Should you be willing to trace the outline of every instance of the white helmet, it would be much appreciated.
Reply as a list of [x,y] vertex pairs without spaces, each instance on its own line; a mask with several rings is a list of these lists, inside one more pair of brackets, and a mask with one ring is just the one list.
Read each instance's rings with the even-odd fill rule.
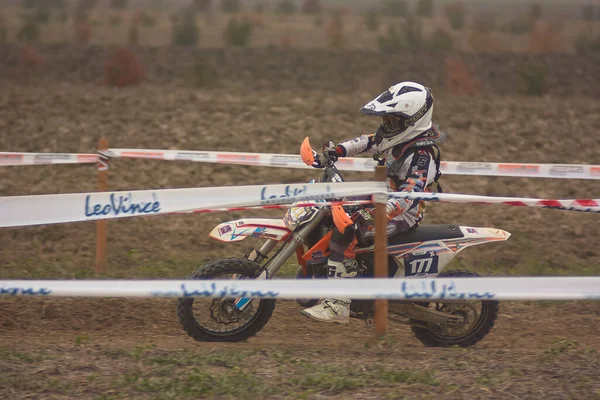
[[382,123],[376,133],[375,138],[379,151],[384,151],[415,138],[431,129],[432,123],[433,104],[434,100],[430,88],[414,82],[406,81],[394,85],[375,99],[363,106],[360,112],[371,116],[382,116]]

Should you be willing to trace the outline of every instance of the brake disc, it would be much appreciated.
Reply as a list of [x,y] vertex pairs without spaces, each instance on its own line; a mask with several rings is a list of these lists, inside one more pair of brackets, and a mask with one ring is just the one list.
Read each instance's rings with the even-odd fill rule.
[[226,298],[227,299],[215,299],[213,300],[209,309],[211,318],[213,320],[219,324],[226,325],[238,323],[250,314],[252,310],[252,303],[246,307],[243,311],[239,310],[235,307],[234,300]]

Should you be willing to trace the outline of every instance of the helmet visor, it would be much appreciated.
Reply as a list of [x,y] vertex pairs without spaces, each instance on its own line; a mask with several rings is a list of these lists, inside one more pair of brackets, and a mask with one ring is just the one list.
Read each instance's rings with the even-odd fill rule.
[[387,114],[382,116],[382,124],[384,128],[381,133],[383,138],[388,138],[402,132],[406,129],[405,123],[405,119],[394,115]]

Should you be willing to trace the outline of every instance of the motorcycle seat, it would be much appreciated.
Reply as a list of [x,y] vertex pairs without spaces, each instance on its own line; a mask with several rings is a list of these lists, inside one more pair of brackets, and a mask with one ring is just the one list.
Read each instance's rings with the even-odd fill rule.
[[459,227],[455,225],[421,225],[406,233],[400,233],[389,238],[388,245],[396,245],[437,240],[454,239],[465,237]]

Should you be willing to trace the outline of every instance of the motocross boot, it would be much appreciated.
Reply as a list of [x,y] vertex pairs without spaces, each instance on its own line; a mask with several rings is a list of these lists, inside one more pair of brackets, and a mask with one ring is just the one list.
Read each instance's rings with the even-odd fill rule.
[[[344,298],[331,299],[327,298],[319,304],[301,311],[302,314],[307,316],[312,319],[322,322],[349,323],[350,317],[350,308],[351,300]],[[342,262],[338,261],[332,261],[331,258],[328,262],[328,279],[344,279],[356,277],[357,272],[357,261],[352,259],[346,259]]]

